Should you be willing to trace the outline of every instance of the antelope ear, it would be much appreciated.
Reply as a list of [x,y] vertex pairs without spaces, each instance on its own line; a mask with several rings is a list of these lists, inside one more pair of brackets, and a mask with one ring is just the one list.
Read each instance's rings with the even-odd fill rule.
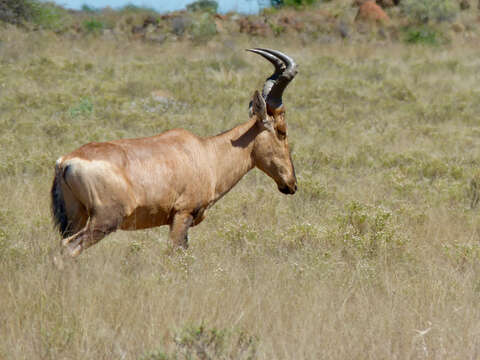
[[256,90],[253,96],[252,103],[252,115],[254,115],[257,117],[257,121],[264,123],[267,121],[267,112],[266,105],[265,101],[261,95],[258,90]]

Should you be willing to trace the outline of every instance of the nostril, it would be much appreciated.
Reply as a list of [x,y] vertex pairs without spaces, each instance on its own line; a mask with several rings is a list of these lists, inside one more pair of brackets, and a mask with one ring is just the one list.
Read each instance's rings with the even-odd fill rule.
[[297,190],[297,184],[295,184],[294,189],[296,192]]

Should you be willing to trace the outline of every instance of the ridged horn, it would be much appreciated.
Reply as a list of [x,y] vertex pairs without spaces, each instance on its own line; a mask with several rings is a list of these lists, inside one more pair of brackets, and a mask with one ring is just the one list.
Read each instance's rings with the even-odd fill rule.
[[262,94],[268,105],[274,108],[282,107],[282,99],[283,91],[298,72],[297,66],[292,58],[281,52],[276,50],[260,48],[247,49],[247,50],[262,56],[274,65],[275,69],[274,73],[266,80],[263,89]]

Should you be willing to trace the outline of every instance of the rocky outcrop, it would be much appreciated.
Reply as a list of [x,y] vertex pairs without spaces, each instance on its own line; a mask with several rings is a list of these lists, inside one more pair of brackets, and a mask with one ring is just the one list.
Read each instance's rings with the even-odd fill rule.
[[390,20],[388,16],[380,6],[376,4],[376,2],[372,0],[369,0],[362,3],[359,7],[355,20],[356,22],[361,21],[384,23],[388,22]]

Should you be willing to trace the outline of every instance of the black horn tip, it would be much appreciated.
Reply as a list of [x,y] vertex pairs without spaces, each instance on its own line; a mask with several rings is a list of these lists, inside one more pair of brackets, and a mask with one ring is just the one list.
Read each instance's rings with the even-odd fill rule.
[[274,55],[261,49],[257,48],[254,48],[250,49],[246,49],[246,51],[248,51],[252,52],[261,56],[267,60],[274,65],[275,69],[275,73],[271,76],[277,76],[282,72],[284,71],[286,67],[284,63],[281,59]]

